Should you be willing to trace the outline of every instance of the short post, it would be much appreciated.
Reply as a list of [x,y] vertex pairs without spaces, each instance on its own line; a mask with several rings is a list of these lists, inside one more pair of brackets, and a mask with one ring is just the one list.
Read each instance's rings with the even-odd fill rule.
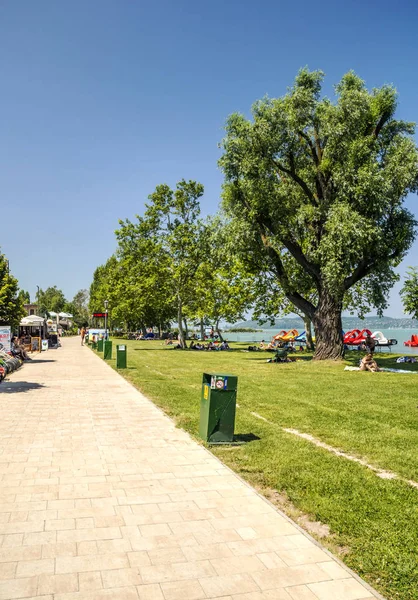
[[104,360],[110,360],[112,357],[112,341],[108,340],[105,340],[104,343]]
[[230,443],[234,441],[234,433],[238,377],[224,374],[213,374],[203,373],[202,388],[200,408],[200,420],[199,435],[205,441],[212,444]]
[[119,369],[127,368],[127,348],[125,344],[121,345],[117,345],[116,364],[116,368]]

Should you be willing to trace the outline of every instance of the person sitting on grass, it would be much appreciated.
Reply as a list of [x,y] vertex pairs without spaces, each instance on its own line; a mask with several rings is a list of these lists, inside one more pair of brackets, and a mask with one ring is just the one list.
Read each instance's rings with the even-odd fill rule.
[[379,372],[380,370],[376,362],[373,358],[373,354],[369,353],[368,354],[364,356],[360,363],[360,371],[362,371]]

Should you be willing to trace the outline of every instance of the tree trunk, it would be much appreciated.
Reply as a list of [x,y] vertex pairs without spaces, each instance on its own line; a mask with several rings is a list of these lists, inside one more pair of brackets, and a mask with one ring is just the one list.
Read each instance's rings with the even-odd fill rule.
[[217,320],[215,326],[216,333],[217,333],[221,342],[223,342],[224,341],[221,333],[219,327],[219,320]]
[[314,357],[315,360],[321,360],[330,359],[337,360],[343,358],[342,318],[341,320],[342,302],[333,297],[326,289],[321,289],[319,295],[318,305],[313,315],[312,321],[314,326],[316,338],[316,345]]
[[205,335],[204,322],[203,318],[201,319],[200,320],[200,340],[202,340],[203,342]]
[[183,349],[187,348],[187,342],[186,342],[183,328],[183,324],[182,305],[180,301],[179,300],[178,309],[178,319],[179,339],[179,343],[181,348]]
[[306,337],[306,348],[309,350],[313,350],[314,348],[313,340],[312,335],[312,321],[309,316],[305,315],[304,316],[303,318],[304,322]]
[[185,317],[183,320],[184,324],[185,340],[187,340],[189,336],[188,325],[187,320]]

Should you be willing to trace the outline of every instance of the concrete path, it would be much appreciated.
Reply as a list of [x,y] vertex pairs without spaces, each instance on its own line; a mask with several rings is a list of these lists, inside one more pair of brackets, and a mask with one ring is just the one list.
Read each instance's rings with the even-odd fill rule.
[[0,385],[0,599],[37,598],[48,600],[197,600],[206,598],[228,600],[351,600],[379,597],[335,560],[201,446],[180,430],[151,403],[86,347],[81,348],[79,339],[64,339],[62,349],[48,351]]

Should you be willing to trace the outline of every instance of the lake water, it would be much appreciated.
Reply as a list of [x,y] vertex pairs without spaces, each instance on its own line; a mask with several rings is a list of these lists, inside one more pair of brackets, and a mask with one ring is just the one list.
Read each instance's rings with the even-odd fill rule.
[[[387,339],[395,339],[399,342],[396,346],[392,346],[392,351],[397,353],[414,354],[418,354],[418,348],[412,348],[404,346],[404,342],[411,339],[412,334],[418,334],[418,330],[410,329],[381,329],[382,332]],[[258,343],[263,340],[270,341],[274,335],[275,335],[279,332],[273,329],[269,329],[253,333],[234,333],[225,331],[223,334],[224,338],[230,341],[254,343]],[[361,330],[361,326],[357,327]]]

